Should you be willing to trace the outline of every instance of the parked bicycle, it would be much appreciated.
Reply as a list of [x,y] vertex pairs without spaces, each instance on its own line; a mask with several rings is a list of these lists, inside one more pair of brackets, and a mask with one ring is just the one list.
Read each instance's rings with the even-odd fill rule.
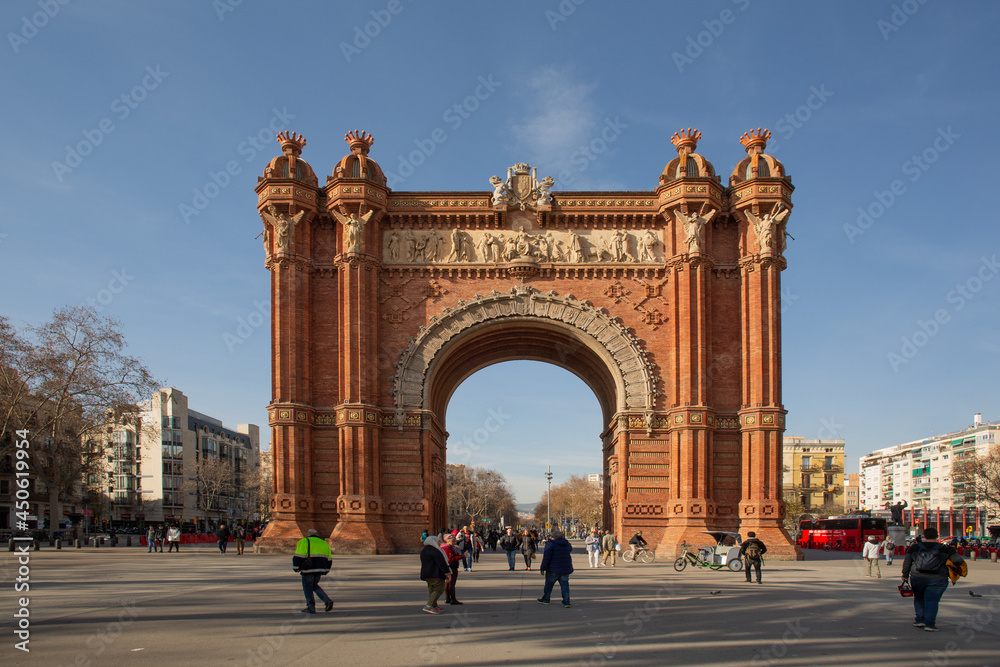
[[631,562],[634,560],[641,563],[648,564],[653,562],[655,558],[655,552],[644,547],[636,547],[635,545],[631,545],[629,550],[623,551],[621,555],[623,560],[626,562]]

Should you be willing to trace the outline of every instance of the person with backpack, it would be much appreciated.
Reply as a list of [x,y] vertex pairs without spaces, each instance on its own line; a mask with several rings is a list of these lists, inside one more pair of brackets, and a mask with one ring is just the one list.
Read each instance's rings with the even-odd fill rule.
[[949,577],[948,561],[960,566],[965,562],[953,547],[937,542],[938,534],[936,528],[928,527],[923,530],[923,541],[916,541],[907,549],[902,568],[902,579],[904,583],[908,581],[913,593],[913,598],[915,615],[913,626],[929,632],[935,632],[939,629],[936,624],[940,600],[948,585]]
[[741,546],[739,553],[744,562],[744,567],[747,583],[751,583],[751,567],[753,567],[756,573],[756,583],[761,584],[761,571],[762,557],[766,553],[767,549],[766,545],[760,540],[756,538],[756,533],[752,531],[747,533],[748,538]]
[[883,553],[885,556],[887,566],[892,564],[895,547],[895,544],[891,535],[887,535],[881,545]]
[[875,568],[876,578],[881,578],[879,566],[879,553],[880,547],[877,536],[871,535],[864,546],[862,553],[862,557],[866,563],[866,577],[870,578],[872,575],[872,565]]

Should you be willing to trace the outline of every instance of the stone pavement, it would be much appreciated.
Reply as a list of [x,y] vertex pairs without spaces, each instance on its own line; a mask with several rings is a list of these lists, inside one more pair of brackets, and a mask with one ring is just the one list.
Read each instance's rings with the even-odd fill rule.
[[[447,613],[434,617],[420,612],[426,597],[417,555],[367,557],[335,555],[334,570],[321,584],[337,601],[331,614],[302,615],[301,585],[287,555],[220,555],[214,546],[187,547],[182,553],[149,554],[143,547],[30,552],[30,592],[15,593],[16,554],[0,551],[1,665],[367,665],[652,665],[956,665],[1000,667],[1000,563],[970,562],[970,576],[946,592],[940,615],[941,633],[928,633],[912,628],[912,602],[897,595],[899,564],[882,567],[883,579],[865,579],[861,560],[841,553],[807,552],[806,562],[766,562],[763,585],[746,584],[742,573],[687,569],[679,574],[667,562],[589,569],[581,543],[574,542],[576,572],[571,578],[573,608],[559,606],[557,585],[551,606],[539,605],[542,579],[536,570],[508,572],[503,554],[487,552],[473,573],[460,573],[457,591],[465,606],[443,606]],[[30,654],[14,648],[18,598],[29,597]]]

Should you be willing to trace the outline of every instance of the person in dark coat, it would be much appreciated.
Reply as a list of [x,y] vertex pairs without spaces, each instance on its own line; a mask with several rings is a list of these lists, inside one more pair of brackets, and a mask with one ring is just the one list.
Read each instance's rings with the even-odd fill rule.
[[499,538],[498,542],[501,548],[505,551],[510,571],[515,571],[515,566],[516,553],[521,547],[521,541],[518,535],[515,534],[512,527],[507,527],[505,535]]
[[543,604],[549,604],[552,590],[556,581],[560,584],[563,606],[570,607],[569,575],[574,571],[571,558],[572,546],[566,539],[563,532],[557,529],[552,531],[551,538],[545,545],[540,570],[545,578],[543,594],[537,601]]
[[755,532],[751,531],[747,533],[748,539],[741,544],[739,555],[743,560],[747,584],[751,582],[751,569],[753,569],[756,575],[756,583],[761,584],[761,572],[762,558],[767,549],[766,545],[760,540],[756,538]]
[[230,532],[228,525],[226,523],[222,523],[219,527],[216,533],[220,553],[225,554],[227,549]]
[[425,613],[434,614],[442,614],[442,610],[438,605],[439,596],[444,592],[446,581],[452,576],[443,552],[439,547],[439,538],[435,536],[428,536],[424,542],[424,547],[420,554],[421,566],[420,579],[426,581],[428,588],[428,602],[422,609]]
[[527,529],[523,531],[521,539],[521,549],[526,565],[526,570],[530,570],[530,566],[535,554],[537,547],[537,538]]
[[[935,527],[926,527],[923,532],[923,540],[913,542],[906,552],[902,568],[902,580],[912,587],[915,616],[913,626],[929,632],[939,631],[936,624],[940,600],[948,585],[948,561],[960,566],[964,561],[954,548],[937,542],[938,533]],[[937,566],[930,570],[931,565]]]

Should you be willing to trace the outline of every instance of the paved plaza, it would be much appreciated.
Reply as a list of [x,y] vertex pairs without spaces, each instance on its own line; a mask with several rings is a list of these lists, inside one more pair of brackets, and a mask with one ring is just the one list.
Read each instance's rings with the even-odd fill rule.
[[[446,606],[441,617],[420,613],[426,598],[417,555],[334,556],[334,569],[322,584],[337,602],[332,613],[302,614],[301,585],[287,555],[220,555],[214,546],[185,546],[183,553],[147,553],[145,548],[111,548],[30,552],[30,593],[15,593],[16,554],[0,552],[4,637],[0,660],[3,665],[364,665],[368,666],[441,664],[574,665],[959,665],[1000,667],[1000,564],[984,561],[970,562],[969,575],[946,593],[939,618],[940,633],[928,633],[912,628],[912,602],[897,595],[899,564],[882,568],[883,579],[865,579],[861,560],[848,554],[809,552],[806,562],[766,562],[763,585],[746,584],[742,573],[688,569],[678,574],[669,562],[590,569],[580,542],[573,542],[576,571],[571,578],[573,608],[562,608],[556,586],[551,607],[538,604],[543,579],[536,570],[509,572],[502,552],[486,552],[473,573],[460,573],[457,591],[465,606]],[[14,617],[20,596],[29,596],[30,654],[15,649]]]

